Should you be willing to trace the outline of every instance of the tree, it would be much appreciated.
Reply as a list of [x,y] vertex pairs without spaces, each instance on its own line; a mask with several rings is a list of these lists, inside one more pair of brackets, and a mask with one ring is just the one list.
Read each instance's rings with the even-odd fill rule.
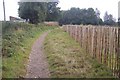
[[106,11],[104,15],[104,21],[107,21],[109,18],[108,12]]
[[96,8],[95,12],[98,19],[99,17],[100,19],[100,11]]
[[103,25],[103,22],[101,18],[100,17],[100,12],[96,7],[95,12],[95,13],[97,17],[97,24],[99,25]]
[[120,18],[118,18],[118,26],[120,26]]
[[86,12],[86,14],[83,19],[85,19],[85,24],[89,24],[96,25],[98,24],[98,19],[95,12],[93,8],[88,8]]
[[19,3],[19,10],[18,8],[19,17],[23,18],[21,19],[25,19],[25,20],[30,22],[31,23],[36,24],[40,22],[42,22],[46,20],[47,21],[57,21],[59,19],[60,15],[60,9],[61,8],[57,7],[58,2],[51,2],[47,3],[41,2],[43,3],[33,2],[22,2],[24,3]]
[[59,21],[60,25],[65,24],[80,24],[80,20],[79,15],[80,11],[79,8],[73,8],[75,7],[71,8],[70,10],[65,11],[61,11],[61,17]]
[[57,7],[58,2],[50,2],[48,3],[47,4],[47,12],[46,21],[58,21],[58,20],[60,16],[60,9],[61,8]]
[[116,24],[115,19],[115,17],[114,19],[112,14],[108,14],[106,10],[104,17],[104,24],[107,25],[115,25]]
[[29,21],[31,23],[36,24],[45,20],[46,17],[47,7],[46,3],[30,2],[22,2],[24,3],[19,3],[19,10],[18,8],[19,17],[20,17],[26,20],[27,21]]
[[61,15],[62,15],[61,19],[59,21],[60,25],[65,24],[79,24],[77,25],[81,24],[85,24],[89,25],[87,24],[97,25],[101,23],[102,23],[102,19],[98,18],[93,8],[83,9],[72,7],[74,8],[70,8],[72,9],[66,11],[62,11]]

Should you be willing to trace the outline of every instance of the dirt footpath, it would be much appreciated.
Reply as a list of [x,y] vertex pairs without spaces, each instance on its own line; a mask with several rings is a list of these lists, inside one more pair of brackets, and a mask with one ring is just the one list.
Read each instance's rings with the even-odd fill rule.
[[42,34],[39,38],[39,40],[38,38],[34,44],[33,44],[30,56],[29,57],[29,63],[27,67],[27,73],[25,77],[26,78],[49,78],[50,75],[48,67],[48,64],[46,60],[45,56],[43,52],[43,44],[44,40],[48,33],[49,32],[46,32]]

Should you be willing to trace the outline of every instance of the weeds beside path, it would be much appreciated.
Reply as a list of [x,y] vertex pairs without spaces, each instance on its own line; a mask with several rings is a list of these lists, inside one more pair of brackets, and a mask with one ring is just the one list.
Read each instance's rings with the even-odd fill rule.
[[2,39],[3,37],[2,42],[2,56],[3,54],[2,61],[2,78],[15,78],[24,77],[26,74],[26,67],[28,63],[29,55],[31,51],[31,48],[33,44],[39,37],[39,36],[45,32],[53,29],[57,27],[55,26],[46,26],[43,24],[35,25],[23,23],[15,23],[7,22],[2,24],[4,24],[4,26],[2,26],[2,34],[3,32]]

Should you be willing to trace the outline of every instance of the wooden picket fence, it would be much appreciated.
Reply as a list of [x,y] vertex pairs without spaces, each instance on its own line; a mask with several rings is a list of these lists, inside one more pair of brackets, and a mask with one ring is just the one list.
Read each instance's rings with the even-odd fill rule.
[[63,25],[63,29],[71,35],[69,36],[72,36],[76,41],[80,43],[80,46],[84,49],[86,53],[88,53],[94,58],[95,58],[101,63],[105,65],[112,70],[114,76],[119,77],[120,79],[120,27],[111,27],[105,26],[107,27],[103,26],[95,26],[87,25],[89,26],[77,25]]

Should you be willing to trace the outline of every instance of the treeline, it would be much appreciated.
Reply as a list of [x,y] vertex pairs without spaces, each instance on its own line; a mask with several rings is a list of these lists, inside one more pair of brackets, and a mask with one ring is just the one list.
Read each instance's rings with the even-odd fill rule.
[[100,12],[96,7],[95,11],[93,8],[84,9],[76,8],[72,7],[74,8],[69,9],[71,10],[62,11],[61,13],[61,17],[59,21],[60,25],[67,24],[74,24],[72,25],[76,24],[81,25],[79,24],[87,25],[91,24],[92,25],[109,25],[114,26],[118,25],[118,21],[117,23],[116,20],[111,14],[108,14],[108,12],[105,12],[104,19],[103,21],[100,17]]
[[71,8],[71,9],[66,11],[62,11],[61,15],[62,15],[59,21],[60,25],[65,24],[90,24],[94,25],[103,24],[103,22],[101,18],[97,15],[93,8],[84,9],[76,8]]
[[60,10],[59,6],[58,8],[57,6],[58,2],[43,3],[39,3],[35,2],[34,3],[28,2],[24,3],[19,3],[19,8],[18,13],[19,11],[19,16],[29,22],[35,24],[45,21],[58,21],[60,25],[71,24],[75,25],[73,24],[81,25],[79,24],[87,25],[91,24],[92,25],[112,25],[110,26],[116,25],[120,25],[120,17],[118,21],[117,23],[116,20],[112,15],[107,13],[108,12],[105,12],[104,19],[103,21],[100,17],[100,12],[96,7],[95,11],[93,8],[83,9],[73,7],[69,10]]

